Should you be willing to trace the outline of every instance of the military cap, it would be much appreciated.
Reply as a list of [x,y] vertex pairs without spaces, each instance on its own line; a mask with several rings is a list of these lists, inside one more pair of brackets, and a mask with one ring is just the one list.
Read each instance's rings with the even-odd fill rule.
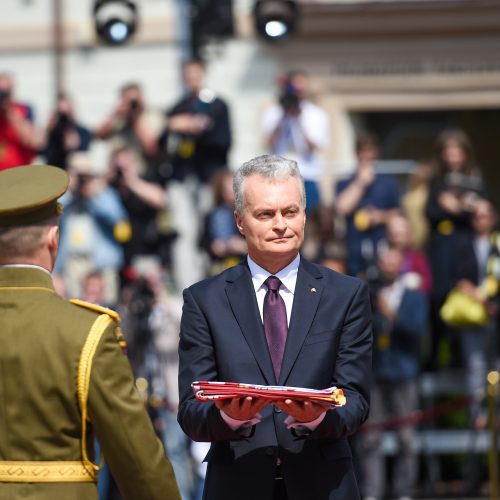
[[45,165],[29,165],[8,169],[0,172],[0,226],[12,226],[34,224],[61,213],[61,207],[56,201],[67,189],[69,181],[68,175],[64,170],[57,167]]

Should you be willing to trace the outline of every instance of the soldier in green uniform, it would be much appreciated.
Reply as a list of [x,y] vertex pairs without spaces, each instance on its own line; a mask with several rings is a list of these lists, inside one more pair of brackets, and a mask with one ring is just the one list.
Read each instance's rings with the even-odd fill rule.
[[58,215],[61,211],[56,199],[67,190],[68,178],[64,171],[55,167],[31,165],[0,172],[0,499],[5,500],[35,499],[40,500],[97,500],[96,480],[99,460],[93,453],[93,435],[99,439],[104,456],[123,495],[127,500],[158,499],[180,499],[172,469],[135,388],[133,376],[124,350],[117,314],[110,310],[82,302],[69,303],[55,293],[50,275],[58,250]]

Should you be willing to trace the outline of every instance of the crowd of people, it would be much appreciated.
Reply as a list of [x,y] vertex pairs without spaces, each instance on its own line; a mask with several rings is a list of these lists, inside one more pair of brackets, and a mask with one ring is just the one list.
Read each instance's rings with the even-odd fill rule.
[[[124,331],[129,343],[129,354],[139,388],[171,460],[183,499],[195,498],[197,476],[203,475],[191,458],[200,453],[177,426],[177,349],[181,312],[180,291],[204,277],[235,265],[247,254],[247,244],[234,219],[233,174],[228,161],[232,137],[228,104],[205,84],[205,67],[201,61],[191,59],[182,66],[185,94],[162,115],[149,108],[139,83],[129,83],[121,87],[116,105],[93,132],[79,121],[69,95],[60,95],[44,132],[37,131],[31,106],[16,101],[12,76],[0,73],[0,171],[31,163],[37,158],[70,173],[70,188],[62,198],[60,249],[54,274],[59,294],[115,308],[122,314]],[[484,399],[486,371],[495,361],[500,269],[500,235],[496,232],[497,214],[474,156],[473,147],[464,130],[446,129],[436,139],[434,153],[401,184],[392,175],[378,173],[379,144],[373,132],[358,132],[355,147],[357,165],[353,174],[335,184],[332,206],[321,199],[322,154],[330,139],[329,115],[310,100],[308,74],[294,70],[280,81],[278,101],[264,112],[262,123],[263,146],[268,152],[297,160],[305,185],[309,228],[304,246],[308,258],[340,272],[368,281],[374,320],[372,404],[367,432],[362,433],[362,479],[367,499],[382,499],[387,492],[379,426],[386,418],[406,417],[418,408],[417,376],[424,370],[436,371],[451,366],[465,369],[471,425],[481,429],[486,423]],[[393,493],[400,499],[412,497],[418,475],[417,460],[413,452],[414,427],[407,425],[398,430],[401,458],[395,471]],[[479,318],[457,318],[441,313],[458,296],[479,305],[485,313]],[[90,151],[97,140],[110,145],[107,165],[96,164]],[[113,497],[112,485],[102,480],[102,500]]]

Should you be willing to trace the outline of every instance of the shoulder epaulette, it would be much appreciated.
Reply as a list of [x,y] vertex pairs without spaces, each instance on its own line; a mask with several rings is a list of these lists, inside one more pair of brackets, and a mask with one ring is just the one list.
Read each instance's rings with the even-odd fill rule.
[[119,314],[115,311],[111,309],[95,304],[81,300],[77,299],[72,299],[69,301],[73,304],[87,309],[101,314],[106,314],[116,321],[120,323],[120,318]]

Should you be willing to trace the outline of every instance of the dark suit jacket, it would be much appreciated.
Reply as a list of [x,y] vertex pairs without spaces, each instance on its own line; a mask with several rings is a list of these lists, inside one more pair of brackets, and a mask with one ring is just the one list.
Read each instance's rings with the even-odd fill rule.
[[[279,381],[275,378],[248,266],[244,263],[229,269],[219,275],[200,282],[185,290],[180,342],[180,404],[178,418],[183,429],[193,440],[213,442],[207,458],[208,464],[204,499],[220,499],[265,500],[272,498],[277,458],[280,457],[290,500],[339,499],[350,500],[358,497],[353,475],[347,436],[355,432],[367,417],[371,374],[371,312],[366,284],[360,280],[342,275],[301,259],[297,280],[287,342]],[[329,411],[321,424],[305,438],[296,437],[283,423],[287,415],[269,405],[261,411],[263,419],[250,438],[244,438],[227,427],[214,403],[200,403],[194,397],[190,385],[194,380],[213,380],[297,386],[321,389],[334,385],[343,389],[347,398],[347,406]]]
[[[197,97],[189,95],[181,99],[167,114],[168,118],[185,113],[206,115],[211,121],[211,126],[199,135],[176,134],[180,140],[190,139],[194,144],[194,150],[192,155],[179,154],[179,151],[168,152],[173,171],[172,178],[180,181],[184,180],[187,175],[192,174],[196,176],[204,183],[210,182],[217,170],[224,168],[227,164],[227,157],[232,141],[230,124],[229,109],[225,101],[218,97],[209,103],[202,101]],[[168,128],[159,138],[160,148],[164,151],[168,150],[169,134]]]

